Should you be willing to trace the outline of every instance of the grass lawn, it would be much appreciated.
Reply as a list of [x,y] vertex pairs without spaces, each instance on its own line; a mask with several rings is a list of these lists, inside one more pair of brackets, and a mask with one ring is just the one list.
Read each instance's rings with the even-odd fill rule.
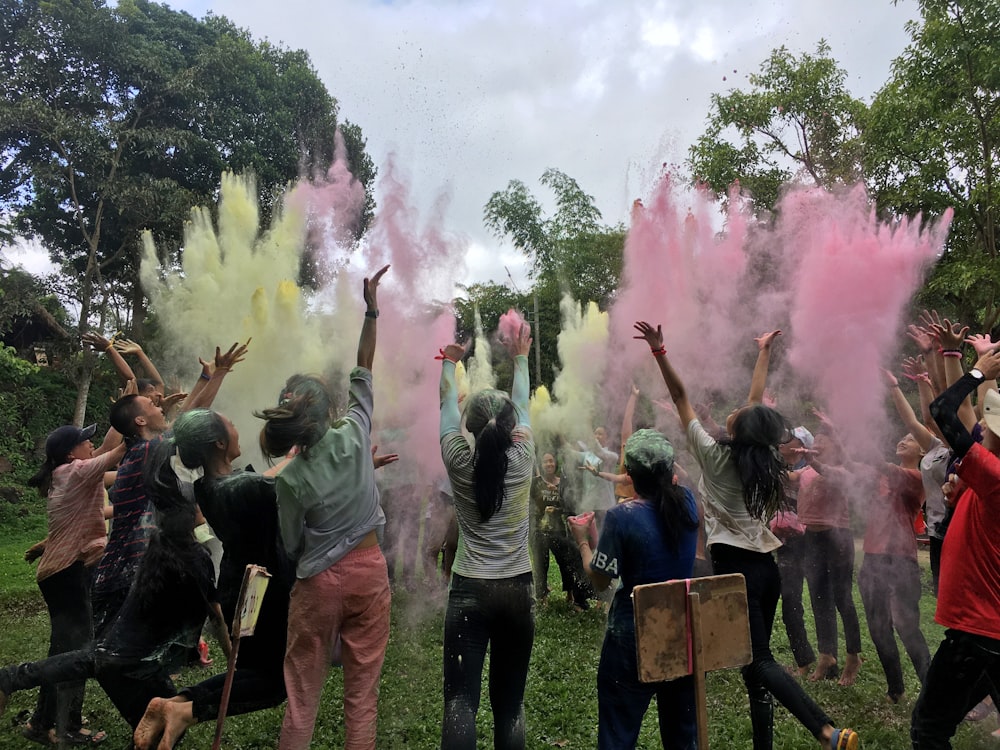
[[[529,748],[593,748],[596,744],[596,670],[605,619],[600,610],[576,614],[554,593],[550,602],[538,608],[536,637],[527,687],[526,716]],[[392,633],[382,678],[378,740],[380,750],[399,748],[431,749],[438,745],[442,712],[441,661],[444,597],[399,593],[394,597]],[[844,689],[833,682],[807,683],[805,688],[834,719],[858,730],[867,750],[903,750],[910,747],[908,736],[909,715],[919,687],[910,664],[903,655],[908,694],[899,706],[886,704],[884,676],[864,627],[863,665],[857,685]],[[0,554],[0,664],[42,657],[47,649],[48,620],[30,568],[21,558],[22,551],[44,533],[44,521],[28,518],[5,526]],[[715,748],[751,748],[747,696],[737,671],[712,673],[707,681],[711,747]],[[283,710],[273,709],[227,720],[223,747],[233,750],[275,748]],[[327,683],[313,744],[315,748],[342,748],[342,680],[335,669]],[[95,682],[90,684],[85,709],[93,728],[107,730],[111,737],[104,747],[124,748],[128,741],[128,729]],[[809,734],[782,707],[776,707],[775,750],[819,747]],[[34,691],[14,695],[0,726],[0,748],[30,747],[17,731],[12,717],[34,705]],[[1000,742],[988,736],[997,723],[993,718],[979,725],[963,724],[954,743],[956,750],[1000,748]],[[941,639],[943,630],[933,622],[934,601],[928,592],[922,600],[922,625],[933,653]],[[194,726],[182,745],[189,748],[209,748],[215,725]],[[648,711],[639,748],[660,748],[654,711]],[[493,747],[486,691],[479,717],[480,749]],[[779,661],[792,663],[779,615],[771,644]],[[179,684],[192,684],[210,673],[203,669],[188,669],[180,677]],[[551,565],[550,587],[558,592],[557,566]],[[213,643],[213,655],[221,662],[220,653]],[[927,573],[926,553],[921,560]]]

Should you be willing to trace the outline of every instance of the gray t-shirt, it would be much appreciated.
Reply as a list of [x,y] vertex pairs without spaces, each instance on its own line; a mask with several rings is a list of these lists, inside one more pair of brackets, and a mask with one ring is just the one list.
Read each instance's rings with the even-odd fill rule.
[[718,543],[759,552],[770,552],[781,546],[781,542],[770,530],[765,521],[753,518],[748,511],[744,500],[742,484],[732,459],[730,447],[718,443],[703,427],[697,419],[690,422],[687,427],[688,449],[702,469],[699,491],[704,509],[705,526],[708,546]]
[[945,499],[942,490],[942,486],[946,480],[947,468],[951,455],[950,449],[942,443],[940,439],[934,437],[930,446],[920,462],[920,470],[925,496],[925,509],[928,535],[940,539],[944,537],[944,529],[939,527],[943,524],[946,513]]

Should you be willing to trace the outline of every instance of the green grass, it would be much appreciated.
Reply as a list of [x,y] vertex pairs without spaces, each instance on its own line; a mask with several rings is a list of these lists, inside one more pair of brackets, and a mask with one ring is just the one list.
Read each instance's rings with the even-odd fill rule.
[[[526,719],[529,748],[593,748],[596,743],[596,671],[605,618],[599,610],[576,614],[560,599],[557,566],[550,565],[551,601],[538,608],[536,636],[526,692]],[[399,748],[429,749],[438,746],[442,713],[441,663],[444,597],[400,593],[394,596],[392,630],[381,685],[378,743],[380,750]],[[909,715],[919,687],[911,666],[903,654],[908,694],[903,704],[895,706],[885,703],[886,682],[873,648],[864,631],[862,670],[857,685],[846,689],[831,682],[805,683],[806,690],[835,720],[858,730],[868,750],[902,750],[910,748],[908,737]],[[47,647],[48,621],[33,578],[33,570],[19,558],[25,548],[38,538],[39,527],[27,521],[4,535],[0,548],[0,664],[42,657]],[[708,679],[709,740],[712,748],[738,749],[751,747],[746,693],[737,670],[712,673]],[[274,749],[282,717],[281,708],[227,719],[224,746],[228,750]],[[325,690],[313,744],[314,748],[334,748],[343,746],[341,674],[332,669]],[[111,737],[105,748],[125,747],[129,730],[98,687],[92,682],[87,694],[86,711],[94,728],[107,730]],[[819,747],[810,736],[782,707],[776,707],[775,750]],[[12,724],[12,716],[35,705],[33,691],[15,695],[0,728],[0,748],[28,747]],[[975,750],[1000,747],[987,733],[997,725],[993,718],[980,725],[962,725],[954,744],[955,750]],[[933,653],[941,639],[943,630],[933,622],[934,601],[928,592],[922,600],[922,625]],[[189,748],[208,748],[215,725],[194,726],[182,746]],[[480,749],[493,747],[486,689],[479,715]],[[638,747],[660,748],[654,709],[648,712]],[[792,663],[779,615],[771,641],[777,660]],[[192,684],[210,672],[191,668],[182,674],[178,684]],[[213,655],[221,662],[219,650],[213,645]]]

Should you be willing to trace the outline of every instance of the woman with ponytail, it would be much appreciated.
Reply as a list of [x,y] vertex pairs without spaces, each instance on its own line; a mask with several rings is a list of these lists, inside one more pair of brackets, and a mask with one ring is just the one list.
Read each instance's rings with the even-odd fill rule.
[[528,420],[529,385],[527,355],[532,341],[528,327],[523,324],[515,340],[505,342],[514,360],[514,378],[511,395],[492,389],[473,394],[466,403],[465,424],[475,441],[472,448],[462,432],[454,367],[466,353],[459,343],[442,348],[440,440],[443,460],[453,489],[456,513],[461,534],[453,568],[445,620],[444,645],[444,715],[441,744],[442,750],[473,750],[476,746],[476,722],[486,650],[490,648],[490,699],[494,717],[494,747],[498,750],[518,750],[525,747],[523,698],[534,633],[534,597],[528,544],[530,488],[534,471],[534,444]]
[[[227,711],[232,716],[280,705],[285,699],[283,671],[287,627],[289,594],[294,580],[294,570],[282,546],[278,529],[274,474],[283,464],[264,474],[233,469],[233,461],[241,455],[239,435],[233,423],[223,415],[207,409],[194,409],[179,416],[172,429],[178,459],[189,469],[201,469],[204,475],[193,484],[196,503],[224,547],[217,588],[221,607],[230,633],[246,566],[250,564],[264,566],[271,575],[253,636],[241,640]],[[161,747],[170,749],[191,725],[217,719],[226,675],[225,671],[186,689],[173,698],[152,699],[133,737],[138,750]]]
[[[27,483],[47,495],[48,532],[36,575],[37,582],[48,608],[51,630],[48,657],[83,648],[93,639],[90,583],[93,567],[101,558],[106,542],[104,514],[104,473],[115,468],[125,453],[121,435],[113,429],[109,430],[99,449],[94,449],[91,439],[96,432],[96,424],[81,428],[69,424],[52,432],[46,439],[46,462]],[[57,690],[52,686],[42,686],[33,715],[21,732],[26,738],[46,744],[55,741],[55,737],[83,742],[99,742],[104,733],[93,734],[82,727],[82,708],[86,681],[63,684]]]
[[296,375],[286,383],[277,406],[259,414],[265,421],[259,441],[266,457],[284,457],[294,450],[297,454],[276,477],[278,520],[284,547],[296,566],[296,581],[291,593],[284,674],[288,697],[278,750],[304,750],[310,746],[323,686],[339,642],[344,675],[345,747],[349,750],[373,750],[376,740],[379,681],[389,635],[390,595],[387,565],[379,544],[385,521],[375,484],[371,437],[374,400],[371,371],[376,346],[377,288],[388,266],[364,280],[363,295],[367,306],[357,352],[357,364],[351,374],[347,415],[331,424],[332,400],[324,383],[316,377]]
[[688,448],[702,469],[701,489],[708,545],[716,575],[739,573],[745,576],[753,661],[741,671],[749,693],[754,750],[771,750],[773,743],[773,698],[777,698],[813,735],[822,747],[832,750],[858,750],[861,740],[853,730],[835,728],[831,719],[805,693],[799,684],[774,659],[770,649],[770,638],[780,593],[780,574],[772,553],[782,544],[767,526],[772,516],[785,505],[784,482],[788,469],[778,451],[778,445],[790,438],[789,426],[779,413],[761,403],[772,341],[780,332],[773,332],[758,339],[759,351],[748,402],[730,415],[726,424],[728,437],[718,442],[701,426],[681,381],[667,357],[661,328],[643,321],[635,324],[639,339],[649,344],[688,438]]
[[596,549],[590,550],[590,528],[576,523],[572,527],[585,569],[596,589],[603,592],[616,577],[622,579],[611,605],[598,670],[598,750],[622,750],[636,747],[643,718],[652,697],[656,695],[662,745],[665,750],[695,750],[697,738],[694,684],[692,676],[660,683],[642,683],[638,679],[632,591],[638,585],[691,577],[697,542],[699,521],[693,493],[676,483],[673,446],[661,433],[646,428],[633,433],[624,445],[624,466],[637,496],[608,510]]

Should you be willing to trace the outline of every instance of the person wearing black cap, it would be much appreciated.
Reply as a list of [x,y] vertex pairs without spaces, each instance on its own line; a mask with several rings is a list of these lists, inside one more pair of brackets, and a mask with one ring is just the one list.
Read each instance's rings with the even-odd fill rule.
[[[91,440],[96,431],[96,424],[83,428],[67,425],[54,430],[46,439],[46,461],[28,483],[47,494],[48,534],[37,570],[36,578],[49,612],[51,627],[49,656],[84,648],[93,637],[89,584],[93,565],[100,559],[107,541],[103,515],[104,493],[103,474],[117,465],[126,451],[119,432],[110,429],[100,447],[95,451]],[[62,739],[72,742],[97,742],[104,738],[103,733],[92,734],[83,728],[81,715],[85,680],[57,686],[42,686],[34,713],[23,731],[25,737],[46,744],[53,742],[52,729]]]

